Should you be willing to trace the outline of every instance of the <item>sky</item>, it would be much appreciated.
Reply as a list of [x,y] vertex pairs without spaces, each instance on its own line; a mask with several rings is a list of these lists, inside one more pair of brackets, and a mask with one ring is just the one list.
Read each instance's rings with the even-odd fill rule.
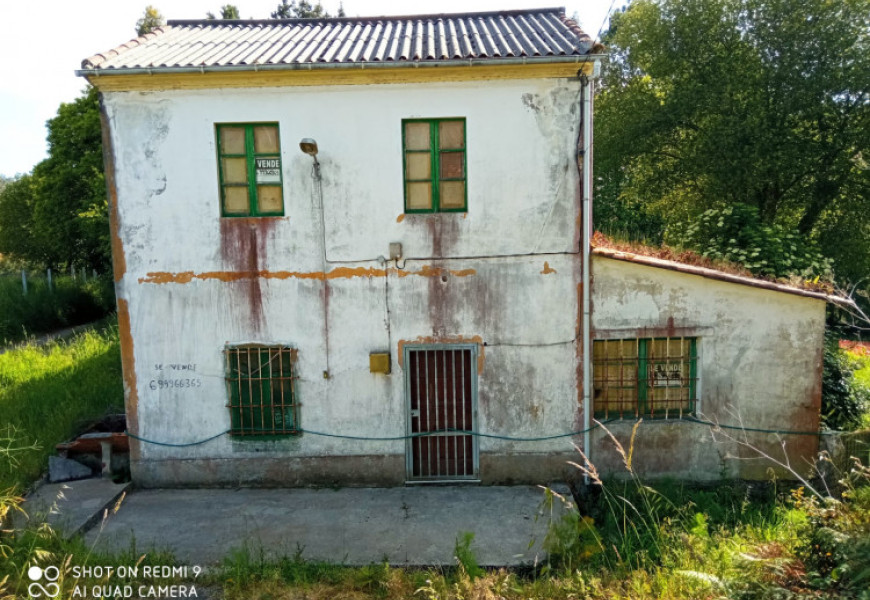
[[[28,172],[46,156],[46,121],[55,116],[59,105],[74,100],[86,86],[85,80],[74,75],[83,59],[117,46],[135,37],[135,23],[142,15],[147,4],[153,4],[166,19],[204,19],[208,11],[219,14],[220,7],[229,0],[45,0],[36,8],[26,2],[10,2],[4,8],[4,31],[0,38],[0,130],[0,175],[9,176]],[[576,15],[582,28],[593,37],[598,33],[612,4],[621,5],[621,0],[408,0],[400,3],[383,0],[345,0],[343,4],[348,16],[363,16],[486,11],[492,10],[564,6],[568,16]],[[230,2],[239,7],[242,18],[268,18],[280,0],[236,0]],[[334,15],[338,7],[338,0],[323,0],[324,7]]]

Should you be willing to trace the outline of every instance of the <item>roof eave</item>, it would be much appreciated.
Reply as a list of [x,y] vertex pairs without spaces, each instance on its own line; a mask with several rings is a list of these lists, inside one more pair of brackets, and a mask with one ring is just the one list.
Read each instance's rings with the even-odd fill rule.
[[444,60],[404,61],[331,62],[309,63],[236,65],[228,66],[186,66],[170,67],[164,66],[125,68],[104,68],[94,67],[75,70],[76,75],[82,77],[95,77],[129,75],[176,74],[228,72],[291,71],[304,71],[324,69],[343,69],[348,70],[413,68],[462,67],[547,64],[578,64],[597,63],[605,57],[600,54],[588,54],[584,55],[558,56],[450,59]]
[[709,268],[686,264],[604,247],[596,247],[591,250],[593,254],[613,259],[700,276],[721,281],[733,283],[817,299],[847,308],[855,308],[855,304],[852,299],[811,290],[807,290],[774,282],[728,273]]

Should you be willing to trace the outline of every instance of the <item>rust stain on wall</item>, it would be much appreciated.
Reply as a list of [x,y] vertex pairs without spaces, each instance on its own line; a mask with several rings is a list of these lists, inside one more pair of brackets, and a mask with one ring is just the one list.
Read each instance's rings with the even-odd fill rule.
[[[259,273],[262,264],[266,261],[266,245],[276,220],[221,219],[220,224],[221,234],[220,243],[223,262],[232,267],[235,272]],[[263,324],[263,307],[261,283],[261,277],[244,277],[237,280],[245,282],[241,289],[245,302],[249,309],[250,323],[258,331]]]
[[477,274],[475,269],[451,270],[440,267],[427,265],[423,265],[418,271],[411,271],[394,269],[390,269],[390,274],[397,274],[399,278],[413,275],[423,277],[439,277],[448,274],[458,277],[464,277]]
[[388,273],[399,277],[416,276],[433,278],[448,274],[457,277],[465,277],[474,275],[478,272],[474,269],[452,270],[424,265],[419,271],[412,271],[392,268],[386,269],[359,267],[338,267],[327,272],[320,271],[308,272],[258,270],[248,269],[233,271],[212,271],[197,273],[192,271],[176,272],[148,272],[145,277],[138,278],[138,283],[166,284],[170,283],[181,284],[187,284],[194,280],[217,280],[225,282],[231,282],[256,279],[308,279],[315,280],[338,279],[350,279],[356,277],[385,277]]
[[[134,341],[131,332],[131,327],[128,303],[126,299],[118,298],[117,303],[118,311],[117,316],[118,322],[123,378],[125,389],[125,398],[127,421],[127,429],[136,435],[139,431],[138,420],[138,394],[135,367]],[[136,460],[140,459],[140,444],[138,440],[130,438],[130,451],[131,459]]]
[[403,368],[404,354],[404,346],[408,344],[444,344],[473,343],[478,345],[478,355],[477,359],[478,365],[478,374],[482,374],[485,361],[485,348],[483,338],[478,335],[472,336],[457,335],[453,336],[419,336],[415,339],[411,340],[398,340],[398,361],[400,368]]
[[550,274],[557,273],[557,271],[549,266],[549,262],[545,261],[543,270],[539,273],[546,275],[546,274]]
[[397,223],[401,223],[404,219],[405,218],[405,214],[404,213],[399,215],[398,216],[396,220]]
[[115,173],[115,164],[114,149],[111,138],[109,120],[103,100],[104,95],[100,94],[100,115],[105,181],[107,190],[109,209],[110,241],[112,256],[114,282],[119,283],[126,271],[126,264],[124,248],[119,232],[120,224]]

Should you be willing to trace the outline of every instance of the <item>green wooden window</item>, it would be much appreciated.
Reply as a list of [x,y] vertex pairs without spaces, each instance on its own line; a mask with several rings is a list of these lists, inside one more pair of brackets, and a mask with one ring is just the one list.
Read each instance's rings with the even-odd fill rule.
[[226,372],[231,426],[230,433],[235,436],[278,436],[299,434],[299,404],[296,397],[295,382],[297,378],[294,373],[296,350],[283,346],[243,345],[225,349]]
[[226,217],[271,216],[284,216],[283,187],[279,132],[278,123],[253,123],[249,124],[220,124],[216,125],[222,215]]
[[444,119],[425,119],[403,120],[403,160],[405,213],[463,212],[467,210],[466,137],[465,119],[459,118]]
[[681,337],[613,340],[594,340],[593,345],[593,412],[597,418],[630,418],[651,417],[674,418],[695,414],[697,401],[697,339]]

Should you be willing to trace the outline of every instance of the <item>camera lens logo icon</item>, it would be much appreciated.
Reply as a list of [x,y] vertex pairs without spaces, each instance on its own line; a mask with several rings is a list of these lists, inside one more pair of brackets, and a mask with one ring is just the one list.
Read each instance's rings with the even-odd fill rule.
[[50,566],[43,569],[35,565],[30,567],[27,572],[28,578],[34,583],[28,584],[28,593],[33,598],[54,598],[60,595],[60,587],[56,582],[59,577],[59,569],[54,566]]

